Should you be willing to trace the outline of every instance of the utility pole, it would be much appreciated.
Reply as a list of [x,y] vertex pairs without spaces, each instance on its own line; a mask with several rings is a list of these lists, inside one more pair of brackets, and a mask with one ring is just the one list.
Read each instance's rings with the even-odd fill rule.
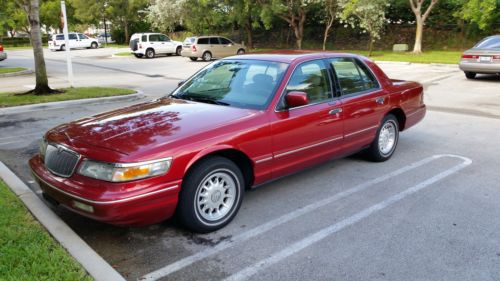
[[70,87],[74,87],[73,76],[73,72],[71,59],[70,48],[68,30],[67,18],[65,1],[61,0],[61,9],[63,17],[64,24],[63,25],[63,30],[65,42],[65,48],[67,63],[68,80],[70,85]]

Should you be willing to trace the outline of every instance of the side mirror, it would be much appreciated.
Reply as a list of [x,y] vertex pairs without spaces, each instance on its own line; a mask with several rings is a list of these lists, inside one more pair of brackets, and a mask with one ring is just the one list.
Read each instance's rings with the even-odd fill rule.
[[285,97],[287,108],[292,108],[307,105],[309,102],[307,95],[307,93],[298,91],[293,91],[288,93]]
[[186,81],[184,80],[178,82],[178,87],[182,86]]

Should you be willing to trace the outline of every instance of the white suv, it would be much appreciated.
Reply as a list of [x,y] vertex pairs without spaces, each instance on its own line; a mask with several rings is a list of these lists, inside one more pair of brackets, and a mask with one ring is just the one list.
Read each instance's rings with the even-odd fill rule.
[[[70,49],[83,48],[90,48],[95,49],[99,47],[100,45],[97,39],[89,37],[84,34],[80,33],[70,32],[72,33],[68,33],[69,45]],[[48,45],[50,51],[64,50],[66,49],[64,37],[64,34],[55,34],[52,36],[52,40],[49,40]]]
[[182,43],[180,42],[171,40],[168,36],[160,33],[136,33],[131,36],[130,43],[130,48],[132,52],[136,58],[140,58],[144,57],[149,58],[154,58],[158,54],[164,54],[168,55],[173,54],[180,55],[182,50]]

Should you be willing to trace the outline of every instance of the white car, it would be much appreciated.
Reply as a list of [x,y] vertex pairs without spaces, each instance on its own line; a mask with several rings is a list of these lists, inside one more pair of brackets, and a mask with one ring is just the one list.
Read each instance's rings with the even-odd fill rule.
[[135,57],[140,58],[144,57],[149,58],[153,58],[159,54],[164,54],[168,55],[173,54],[180,55],[182,50],[182,43],[178,41],[173,41],[167,36],[163,34],[159,33],[136,33],[131,36],[130,43],[130,48]]
[[[90,48],[95,49],[99,47],[100,45],[97,39],[89,37],[87,35],[80,33],[70,32],[72,33],[68,33],[69,45],[70,49],[85,48]],[[66,49],[64,34],[54,34],[49,42],[48,41],[49,50],[53,51],[62,50]]]
[[4,48],[2,44],[0,44],[0,61],[2,61],[6,59],[7,59],[7,54],[8,53],[4,52]]

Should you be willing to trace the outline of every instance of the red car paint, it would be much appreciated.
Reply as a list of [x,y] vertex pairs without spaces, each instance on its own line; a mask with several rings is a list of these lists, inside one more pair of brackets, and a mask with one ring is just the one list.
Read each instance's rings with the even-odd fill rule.
[[[132,163],[169,157],[174,158],[169,171],[164,175],[122,183],[113,183],[94,179],[74,173],[66,178],[55,175],[46,169],[40,155],[33,156],[29,164],[43,191],[65,207],[86,217],[118,225],[143,225],[159,222],[174,215],[183,178],[191,166],[206,155],[218,154],[230,157],[238,164],[246,160],[251,168],[247,172],[248,186],[255,186],[332,158],[343,156],[363,149],[371,143],[384,116],[390,112],[398,117],[401,130],[405,130],[423,119],[426,111],[423,101],[423,87],[418,83],[389,79],[376,64],[363,57],[349,54],[325,53],[300,53],[283,55],[273,54],[232,57],[226,59],[250,59],[282,62],[290,64],[272,100],[266,110],[255,110],[166,98],[136,105],[61,125],[47,132],[45,137],[49,142],[61,144],[80,154],[83,158],[112,163]],[[336,97],[328,102],[282,111],[274,110],[296,65],[306,61],[334,57],[354,57],[363,62],[375,75],[381,87],[376,91],[344,97]],[[93,207],[92,213],[74,207],[75,202],[84,203]],[[337,114],[330,114],[332,109],[342,109]]]

